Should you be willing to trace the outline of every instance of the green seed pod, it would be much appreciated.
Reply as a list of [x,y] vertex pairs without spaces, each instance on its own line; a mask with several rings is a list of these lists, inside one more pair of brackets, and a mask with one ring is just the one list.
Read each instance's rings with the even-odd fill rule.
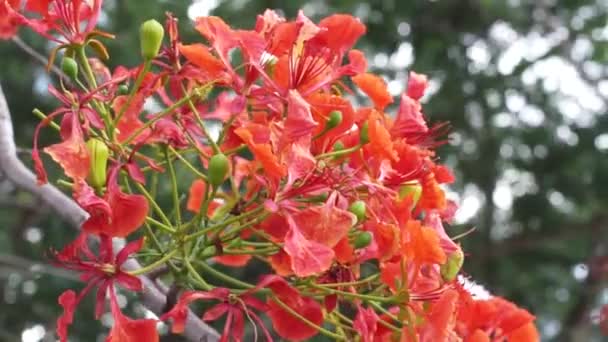
[[220,186],[223,182],[228,172],[229,168],[229,160],[223,153],[219,153],[212,156],[209,161],[208,168],[208,182],[214,187]]
[[327,130],[332,129],[336,127],[341,124],[343,118],[342,113],[341,111],[335,110],[331,112],[330,111],[329,117],[326,124],[326,128]]
[[360,144],[363,145],[369,143],[369,125],[367,121],[360,127]]
[[365,219],[366,211],[366,207],[365,202],[361,201],[362,200],[357,200],[351,204],[348,210],[348,211],[352,213],[357,217],[357,221],[360,222],[364,220]]
[[159,53],[162,42],[164,35],[164,27],[157,21],[152,19],[143,23],[140,28],[140,40],[142,57],[146,60],[150,60],[156,57]]
[[451,254],[448,258],[447,262],[440,267],[440,273],[443,279],[447,282],[453,281],[458,274],[463,264],[464,260],[464,253],[459,249]]
[[78,65],[76,61],[72,58],[68,57],[64,57],[61,64],[61,69],[70,79],[74,80],[77,78],[78,72]]
[[92,137],[86,144],[90,157],[90,168],[88,178],[89,183],[96,189],[102,189],[106,184],[107,168],[107,164],[109,156],[109,147],[102,141]]
[[129,92],[129,87],[125,84],[121,84],[118,88],[118,94],[121,95],[127,95]]
[[344,144],[340,141],[339,141],[335,143],[333,147],[333,151],[340,151],[344,149],[345,148]]
[[418,181],[413,181],[404,184],[400,187],[399,192],[399,199],[402,200],[408,197],[412,197],[413,205],[416,206],[422,194],[422,187]]
[[353,240],[353,245],[355,249],[360,249],[369,246],[372,241],[372,236],[371,232],[363,231],[355,237],[354,242]]

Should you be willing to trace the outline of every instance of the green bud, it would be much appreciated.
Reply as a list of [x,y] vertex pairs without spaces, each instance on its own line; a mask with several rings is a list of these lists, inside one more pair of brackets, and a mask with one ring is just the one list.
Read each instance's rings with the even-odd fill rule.
[[416,206],[422,194],[422,187],[418,181],[414,181],[403,184],[400,188],[399,191],[399,199],[402,200],[408,197],[412,198],[413,205]]
[[164,35],[164,27],[157,21],[152,19],[143,23],[140,28],[140,40],[142,57],[146,60],[150,60],[157,56],[160,50],[160,49]]
[[360,249],[369,246],[372,241],[372,236],[371,232],[363,231],[355,237],[354,242],[353,240],[353,245],[355,249]]
[[332,129],[338,126],[342,121],[342,112],[340,111],[335,110],[331,112],[330,111],[329,117],[326,124],[326,129]]
[[366,211],[366,207],[365,202],[361,201],[362,200],[357,200],[351,204],[348,210],[348,211],[352,213],[357,217],[357,221],[360,222],[364,220],[365,219]]
[[369,143],[369,125],[367,121],[360,127],[360,144],[363,145]]
[[129,92],[129,87],[125,84],[121,84],[118,88],[118,94],[121,95],[127,95]]
[[208,182],[214,187],[220,186],[223,182],[228,172],[229,168],[229,160],[223,153],[219,153],[212,156],[209,161],[208,168]]
[[74,80],[77,78],[78,72],[78,65],[76,61],[72,58],[68,57],[64,57],[61,64],[61,69],[70,79]]
[[343,143],[341,142],[343,141],[339,141],[335,143],[333,147],[333,151],[340,151],[344,149],[345,147]]
[[456,277],[462,267],[464,260],[464,253],[459,249],[451,254],[448,258],[447,262],[440,267],[440,273],[443,279],[448,282],[453,281]]
[[88,178],[89,183],[96,189],[100,189],[105,186],[107,173],[107,164],[109,156],[109,147],[102,141],[92,137],[86,144],[90,157],[90,168]]

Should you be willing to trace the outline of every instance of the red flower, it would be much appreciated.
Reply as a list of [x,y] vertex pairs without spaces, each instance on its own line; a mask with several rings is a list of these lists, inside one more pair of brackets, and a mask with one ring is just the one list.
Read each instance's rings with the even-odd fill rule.
[[175,333],[182,333],[184,329],[188,313],[188,306],[192,301],[199,300],[216,300],[221,302],[206,311],[202,318],[205,321],[214,321],[220,318],[221,316],[226,315],[226,320],[220,341],[242,341],[244,333],[244,316],[258,324],[265,336],[267,341],[272,341],[272,337],[265,327],[264,323],[256,313],[251,308],[264,312],[267,310],[266,304],[248,293],[239,296],[231,294],[230,290],[225,288],[216,288],[210,291],[188,291],[182,294],[176,305],[167,313],[161,317],[162,320],[173,319],[172,331]]
[[[67,341],[67,330],[73,319],[73,315],[77,305],[93,288],[97,287],[95,315],[98,319],[103,312],[105,297],[108,291],[113,292],[113,284],[117,283],[130,291],[141,291],[142,285],[140,279],[121,270],[122,264],[133,254],[140,250],[143,244],[143,238],[129,243],[114,256],[111,236],[101,235],[98,256],[89,249],[87,242],[88,235],[83,233],[74,241],[59,252],[55,253],[55,261],[59,266],[79,272],[81,280],[87,282],[86,287],[77,294],[71,290],[65,291],[59,298],[59,303],[64,307],[64,314],[57,319],[57,332],[62,342]],[[117,319],[114,309],[113,314]]]
[[290,229],[286,235],[283,249],[291,258],[291,265],[295,274],[300,277],[304,277],[322,273],[329,269],[332,265],[335,254],[333,250],[328,246],[322,243],[313,240],[307,239],[297,224],[291,216],[288,216],[287,219]]
[[113,286],[110,286],[110,296],[111,310],[114,320],[113,326],[105,342],[138,342],[142,341],[151,342],[159,342],[159,337],[156,327],[157,321],[153,319],[147,319],[133,320],[123,314],[119,307]]
[[376,330],[377,332],[379,318],[375,311],[371,308],[365,308],[359,305],[358,309],[357,314],[353,323],[353,327],[361,337],[361,342],[374,342],[375,340]]
[[146,219],[149,207],[147,200],[143,195],[129,194],[123,193],[119,187],[117,178],[120,168],[116,166],[109,171],[109,175],[107,183],[107,190],[103,199],[96,196],[92,188],[83,181],[76,183],[74,189],[74,197],[78,204],[89,213],[90,217],[84,223],[82,227],[87,233],[103,235],[107,235],[113,237],[126,237],[142,225]]
[[[474,299],[469,292],[461,287],[459,289],[460,299],[458,305],[458,313],[456,326],[456,330],[460,336],[466,337],[471,336],[478,338],[482,336],[481,332],[487,336],[492,336],[492,340],[497,339],[506,338],[510,341],[535,342],[539,341],[538,333],[533,324],[535,317],[526,310],[518,307],[505,299],[498,297],[492,297],[488,299]],[[523,339],[515,339],[515,337],[520,337]]]
[[388,90],[386,82],[381,77],[374,74],[368,73],[364,73],[352,77],[352,81],[373,101],[374,105],[377,110],[382,111],[386,108],[386,106],[393,102],[392,96],[390,94]]
[[19,27],[25,23],[25,19],[18,13],[21,5],[21,0],[0,0],[0,39],[9,39],[16,35]]
[[[46,147],[44,151],[52,157],[55,161],[61,165],[66,175],[71,178],[76,182],[80,181],[86,178],[89,173],[90,165],[90,157],[83,136],[82,130],[77,115],[73,113],[69,113],[65,118],[64,122],[62,122],[62,129],[69,132],[67,137],[63,142]],[[70,122],[69,128],[65,129],[67,122]]]
[[[319,326],[322,324],[323,320],[321,305],[313,299],[301,296],[299,292],[282,278],[278,276],[270,275],[263,277],[258,284],[258,288],[270,288],[280,301],[297,313],[311,322]],[[269,308],[267,313],[271,320],[274,328],[278,335],[285,339],[293,341],[299,341],[308,339],[317,334],[318,330],[304,322],[285,309],[270,297],[267,302]]]
[[[40,19],[28,19],[28,25],[38,33],[50,40],[58,42],[62,44],[83,44],[89,36],[94,30],[101,10],[102,0],[27,0],[25,9],[39,15]],[[64,37],[63,41],[57,38],[55,34]],[[82,24],[86,21],[86,25]]]

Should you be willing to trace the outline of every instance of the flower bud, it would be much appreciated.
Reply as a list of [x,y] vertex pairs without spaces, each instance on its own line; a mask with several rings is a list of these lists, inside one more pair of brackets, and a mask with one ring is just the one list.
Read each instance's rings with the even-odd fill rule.
[[228,172],[229,168],[229,160],[223,153],[219,153],[212,156],[209,161],[208,168],[208,182],[214,187],[220,186],[223,182]]
[[335,143],[333,147],[333,151],[340,151],[344,149],[345,148],[344,144],[340,141],[339,141]]
[[357,200],[351,204],[348,210],[348,211],[352,213],[357,217],[357,221],[360,222],[364,220],[365,218],[366,211],[366,207],[365,202],[361,201],[362,200]]
[[363,145],[369,143],[369,125],[367,121],[361,126],[360,127],[360,144]]
[[118,94],[121,95],[127,95],[129,93],[129,89],[127,85],[125,84],[121,84],[118,88]]
[[140,28],[140,40],[142,57],[146,60],[150,60],[157,56],[160,50],[160,49],[164,35],[164,27],[157,21],[152,19],[143,23]]
[[335,111],[330,112],[329,117],[326,124],[326,128],[327,130],[332,129],[338,126],[342,121],[342,112],[337,110],[333,110]]
[[96,189],[100,189],[106,185],[107,168],[107,164],[109,156],[109,147],[102,141],[92,137],[86,144],[90,157],[90,168],[88,178],[89,183]]
[[412,202],[413,206],[416,206],[422,194],[422,187],[418,181],[413,181],[405,183],[400,187],[399,192],[399,199],[402,200],[408,197],[412,198]]
[[354,239],[353,243],[353,247],[356,249],[360,249],[369,246],[372,241],[372,235],[370,232],[364,231],[358,234]]
[[74,80],[77,78],[78,72],[78,65],[76,61],[72,58],[68,57],[64,57],[61,64],[61,69],[70,79]]
[[440,273],[442,277],[446,282],[450,282],[454,280],[458,274],[463,264],[464,260],[464,256],[463,252],[458,248],[456,251],[449,255],[447,260],[445,264],[441,265],[440,269]]

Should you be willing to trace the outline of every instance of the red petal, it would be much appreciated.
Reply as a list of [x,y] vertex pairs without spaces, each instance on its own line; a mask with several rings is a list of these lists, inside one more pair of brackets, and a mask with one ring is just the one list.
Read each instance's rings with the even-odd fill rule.
[[252,256],[250,255],[221,255],[223,256],[218,256],[214,257],[214,260],[218,263],[226,266],[237,267],[242,267],[246,266],[249,261],[251,260]]
[[306,239],[292,219],[288,219],[291,228],[286,237],[284,247],[285,252],[290,255],[292,263],[292,268],[297,276],[304,277],[321,273],[326,271],[331,267],[335,255],[332,249],[320,243]]
[[423,96],[426,89],[428,85],[428,81],[426,75],[418,74],[414,72],[410,72],[407,86],[407,90],[406,92],[409,97],[415,100],[419,100]]
[[361,36],[365,34],[366,28],[364,24],[357,18],[347,14],[335,14],[320,20],[319,27],[326,30],[320,31],[314,39],[323,41],[324,45],[337,52],[343,52],[351,48]]
[[197,178],[192,184],[190,188],[189,193],[187,204],[187,209],[195,213],[200,212],[201,206],[204,199],[207,184],[202,180]]
[[401,95],[400,104],[393,126],[391,129],[391,134],[398,137],[406,137],[412,134],[418,134],[427,132],[428,128],[422,113],[420,104],[415,100],[411,98],[405,93]]
[[353,328],[358,332],[361,337],[361,342],[373,342],[375,334],[377,329],[378,323],[379,318],[375,311],[371,308],[364,308],[360,306],[359,308],[353,324]]
[[301,96],[296,90],[290,90],[287,97],[287,116],[284,122],[284,130],[283,141],[289,143],[297,140],[303,137],[311,137],[313,131],[318,124],[313,118],[311,113],[310,106]]
[[81,129],[76,115],[72,114],[68,114],[73,118],[71,123],[70,136],[63,142],[46,147],[44,151],[51,156],[53,160],[60,164],[67,176],[75,180],[87,178],[90,167],[90,157],[84,141]]
[[0,1],[0,39],[9,39],[16,35],[18,30],[19,26],[25,24],[26,20],[18,12],[20,5],[21,0],[7,0],[3,1]]
[[230,305],[224,303],[220,303],[206,310],[202,318],[205,321],[213,321],[217,319],[226,313],[226,312],[230,307]]
[[389,132],[385,126],[383,116],[385,115],[373,110],[368,120],[369,137],[370,141],[368,146],[372,153],[380,158],[388,159],[394,162],[398,161],[399,157],[394,148],[393,141]]
[[306,239],[322,244],[328,247],[333,247],[343,238],[344,238],[350,229],[356,222],[356,217],[351,213],[335,206],[335,201],[336,193],[334,192],[328,199],[326,204],[322,206],[309,207],[296,213],[292,216],[294,222],[297,226],[299,231],[303,234]]
[[126,261],[128,257],[137,252],[143,247],[144,242],[144,238],[143,237],[136,240],[130,242],[119,251],[116,256],[115,260],[115,264],[117,265],[121,265]]
[[59,304],[63,307],[64,313],[58,318],[57,323],[57,334],[59,337],[61,342],[67,342],[68,334],[68,327],[72,324],[73,320],[73,316],[77,303],[76,293],[71,290],[67,290],[60,295],[58,299]]
[[180,44],[179,46],[179,50],[189,62],[195,65],[208,74],[210,78],[217,78],[222,73],[226,71],[226,68],[222,61],[213,55],[205,45],[201,44],[184,45]]
[[[272,300],[268,300],[269,309],[267,313],[272,322],[274,328],[278,335],[283,338],[292,341],[299,341],[308,339],[317,334],[318,330],[308,325],[281,307]],[[320,304],[310,298],[301,297],[296,306],[287,304],[297,313],[313,323],[320,326],[323,321],[323,316]]]
[[79,205],[90,215],[86,222],[82,226],[83,230],[89,233],[97,233],[99,228],[97,227],[104,227],[112,221],[112,210],[109,204],[103,199],[97,196],[92,188],[84,181],[79,181],[74,184],[74,198]]
[[379,111],[383,111],[385,107],[389,104],[393,102],[392,96],[390,94],[388,90],[386,82],[380,77],[374,74],[368,73],[364,73],[352,77],[352,81],[373,101],[375,106]]
[[411,260],[418,263],[427,263],[442,264],[446,262],[446,255],[440,245],[440,238],[436,231],[430,228],[421,225],[420,221],[414,220],[410,220],[407,225],[407,228],[403,231],[402,238],[402,246],[404,254]]

